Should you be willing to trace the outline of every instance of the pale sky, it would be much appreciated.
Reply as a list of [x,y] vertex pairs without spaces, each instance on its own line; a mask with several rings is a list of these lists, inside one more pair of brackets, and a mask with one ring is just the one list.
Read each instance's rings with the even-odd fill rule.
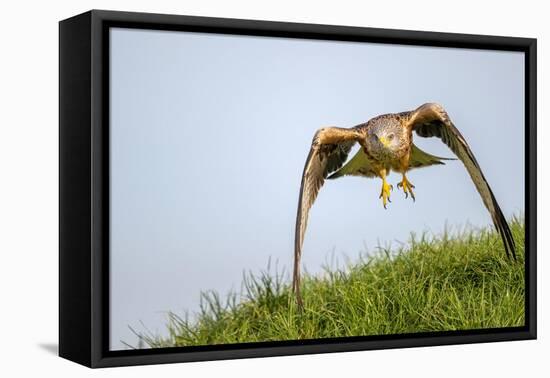
[[[524,212],[524,53],[276,38],[122,29],[111,29],[111,147],[110,279],[111,287],[111,349],[125,349],[120,340],[136,345],[137,340],[127,326],[143,331],[142,321],[154,333],[165,334],[166,311],[191,314],[197,310],[201,291],[215,290],[223,294],[240,288],[243,272],[265,270],[269,259],[285,269],[289,280],[292,267],[295,218],[302,170],[314,131],[326,125],[350,127],[383,113],[411,110],[426,102],[438,102],[444,106],[474,152],[506,216]],[[386,211],[378,198],[381,180],[347,177],[325,183],[312,210],[303,250],[303,267],[315,275],[334,257],[342,263],[380,244],[398,246],[407,241],[411,231],[439,233],[446,227],[487,226],[492,222],[461,161],[450,161],[446,165],[412,171],[407,177],[417,187],[415,204],[395,187],[401,176],[393,174],[388,178],[395,188]],[[429,153],[453,158],[452,152],[437,139],[414,138],[414,142]]]

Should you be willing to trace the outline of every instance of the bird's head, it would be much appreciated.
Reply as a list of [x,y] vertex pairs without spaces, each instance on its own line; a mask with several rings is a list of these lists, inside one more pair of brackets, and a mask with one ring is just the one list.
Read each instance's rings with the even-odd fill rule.
[[390,118],[374,119],[367,136],[367,143],[369,150],[389,153],[401,150],[405,139],[405,129],[403,128],[398,120]]

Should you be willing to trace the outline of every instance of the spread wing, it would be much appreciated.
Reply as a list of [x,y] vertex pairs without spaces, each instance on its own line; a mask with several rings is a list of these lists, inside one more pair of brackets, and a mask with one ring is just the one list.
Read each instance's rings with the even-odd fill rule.
[[511,231],[500,207],[473,153],[464,138],[459,131],[453,124],[445,110],[440,105],[432,103],[427,103],[412,111],[407,114],[408,120],[408,127],[415,131],[420,137],[438,137],[444,142],[463,163],[492,218],[494,224],[502,239],[507,256],[512,255],[514,259],[516,258],[515,245]]
[[426,167],[433,165],[445,165],[444,161],[449,160],[457,160],[453,158],[448,158],[432,155],[422,150],[418,147],[412,143],[412,148],[409,161],[409,169],[419,168]]
[[307,225],[309,211],[312,206],[325,179],[330,173],[340,168],[345,161],[352,147],[361,137],[358,127],[349,129],[331,127],[321,129],[316,132],[305,165],[302,176],[295,228],[295,259],[294,264],[293,287],[297,295],[299,305],[301,305],[301,300],[299,292],[300,272],[299,267],[304,236]]
[[351,160],[346,163],[343,167],[328,177],[326,179],[333,179],[348,175],[355,176],[361,176],[369,178],[372,177],[377,177],[378,173],[374,170],[372,162],[362,148],[360,148]]

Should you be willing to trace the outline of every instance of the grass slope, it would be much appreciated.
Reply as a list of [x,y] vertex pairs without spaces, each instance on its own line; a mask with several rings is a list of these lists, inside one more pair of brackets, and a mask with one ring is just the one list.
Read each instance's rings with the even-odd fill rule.
[[200,345],[367,335],[398,334],[433,331],[519,326],[524,325],[524,228],[522,219],[513,219],[511,226],[518,250],[518,262],[506,259],[499,235],[490,230],[467,231],[452,237],[446,234],[439,237],[413,237],[409,248],[394,251],[382,250],[375,256],[361,259],[358,263],[343,270],[328,271],[320,277],[306,275],[303,279],[304,310],[301,314],[297,309],[289,284],[278,275],[262,274],[258,277],[248,275],[244,280],[244,289],[240,298],[234,294],[223,300],[215,293],[204,293],[200,312],[194,322],[170,312],[168,319],[169,338],[162,338],[149,333],[139,334],[140,346],[157,347]]

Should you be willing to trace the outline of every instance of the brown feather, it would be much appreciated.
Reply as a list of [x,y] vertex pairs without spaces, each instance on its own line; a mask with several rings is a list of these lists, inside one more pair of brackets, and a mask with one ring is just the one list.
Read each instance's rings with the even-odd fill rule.
[[332,172],[340,168],[345,161],[352,147],[362,136],[360,129],[356,128],[347,129],[330,127],[318,130],[315,135],[305,164],[302,176],[296,221],[295,232],[295,252],[293,282],[293,289],[296,294],[298,303],[301,308],[302,302],[300,292],[300,265],[301,253],[305,232],[307,225],[309,212],[326,177]]
[[422,137],[438,137],[444,142],[463,163],[492,218],[494,224],[502,239],[506,254],[516,259],[515,243],[510,228],[496,199],[476,159],[466,141],[450,119],[446,111],[439,104],[431,103],[427,103],[408,113],[408,127]]

